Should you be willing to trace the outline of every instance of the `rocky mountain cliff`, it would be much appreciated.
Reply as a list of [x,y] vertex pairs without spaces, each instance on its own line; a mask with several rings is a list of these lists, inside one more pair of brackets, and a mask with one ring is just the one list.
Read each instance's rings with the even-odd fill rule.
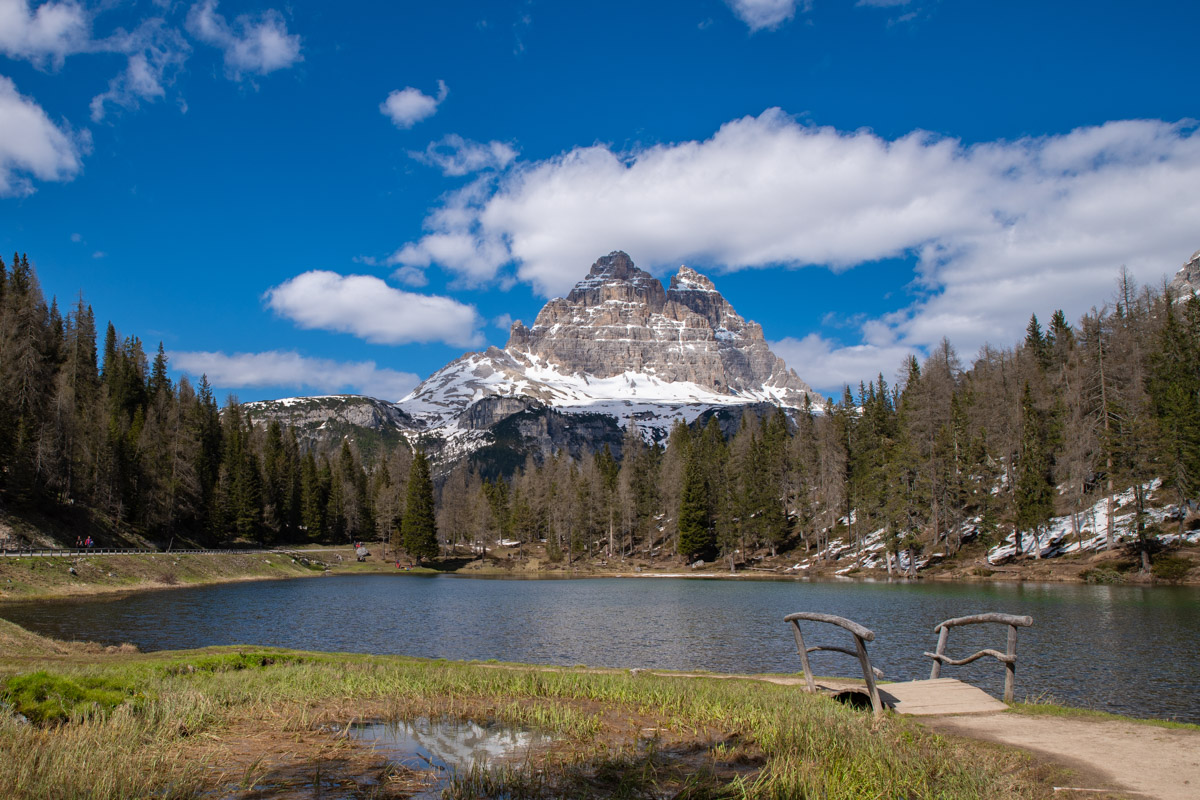
[[1183,300],[1190,296],[1192,292],[1200,293],[1200,251],[1198,249],[1177,273],[1169,286],[1178,300]]
[[648,273],[637,268],[624,252],[615,252],[596,261],[588,275],[567,297],[551,300],[538,315],[532,328],[514,323],[506,351],[524,362],[554,364],[562,374],[586,374],[604,379],[627,373],[643,373],[669,383],[687,382],[716,393],[738,395],[774,390],[776,399],[799,405],[810,388],[766,347],[761,327],[740,317],[708,278],[683,265],[672,279],[668,291]]
[[567,297],[549,300],[530,327],[514,322],[506,348],[466,354],[433,374],[400,402],[390,405],[364,399],[329,408],[329,423],[321,422],[322,405],[297,399],[248,405],[254,417],[293,420],[301,413],[306,431],[340,432],[352,406],[374,431],[392,428],[411,440],[421,439],[447,459],[503,445],[515,451],[547,453],[564,447],[572,452],[594,446],[618,447],[622,429],[635,422],[646,438],[662,439],[677,419],[691,422],[705,414],[775,407],[798,409],[819,397],[767,347],[761,327],[742,318],[707,278],[685,266],[672,277],[669,287],[636,266],[625,252],[614,252],[598,260]]

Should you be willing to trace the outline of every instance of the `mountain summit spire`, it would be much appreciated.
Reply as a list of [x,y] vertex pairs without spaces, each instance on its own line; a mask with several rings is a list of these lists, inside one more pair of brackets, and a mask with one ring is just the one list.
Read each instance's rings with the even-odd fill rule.
[[416,418],[428,417],[433,425],[442,424],[485,397],[528,398],[564,410],[610,413],[626,422],[638,414],[639,425],[665,429],[677,418],[693,418],[706,408],[766,403],[795,408],[803,407],[806,398],[816,398],[809,387],[769,349],[760,326],[741,317],[707,277],[684,265],[672,278],[669,289],[649,273],[637,267],[625,252],[615,251],[597,261],[566,297],[552,299],[543,307],[530,327],[514,322],[506,348],[467,355],[434,374],[399,405]]

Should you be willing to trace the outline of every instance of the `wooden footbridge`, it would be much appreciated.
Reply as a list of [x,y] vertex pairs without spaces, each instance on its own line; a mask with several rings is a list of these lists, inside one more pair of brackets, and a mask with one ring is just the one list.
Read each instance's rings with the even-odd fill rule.
[[[808,691],[841,696],[862,692],[863,688],[836,681],[815,681],[807,655],[817,651],[834,651],[857,658],[862,669],[866,694],[876,716],[888,708],[898,713],[910,715],[930,715],[1001,712],[1012,702],[1015,682],[1017,629],[1032,626],[1032,617],[995,613],[988,613],[949,619],[934,627],[938,640],[935,652],[923,654],[933,660],[930,679],[881,685],[875,680],[884,674],[871,664],[865,645],[875,639],[874,632],[846,618],[814,612],[800,612],[785,616],[784,621],[791,624]],[[1004,653],[991,649],[982,650],[964,658],[954,659],[945,654],[951,628],[982,623],[1002,624],[1008,627],[1007,647]],[[1004,702],[997,700],[976,687],[954,679],[940,677],[942,665],[959,666],[968,664],[985,656],[995,657],[1006,669]],[[853,637],[854,649],[835,646],[806,646],[800,625],[802,621],[835,625],[849,632]]]

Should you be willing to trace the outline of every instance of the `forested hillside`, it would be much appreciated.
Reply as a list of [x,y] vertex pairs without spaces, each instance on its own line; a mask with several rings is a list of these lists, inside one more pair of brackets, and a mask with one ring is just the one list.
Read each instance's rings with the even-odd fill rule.
[[152,359],[137,336],[122,337],[109,322],[99,354],[94,314],[81,296],[64,315],[53,299],[48,306],[26,255],[14,255],[11,264],[0,259],[0,504],[10,512],[35,518],[52,529],[61,520],[63,543],[86,531],[104,545],[119,544],[135,534],[165,546],[178,536],[205,545],[363,539],[394,525],[403,501],[411,454],[403,445],[365,468],[351,440],[345,439],[336,452],[301,452],[293,433],[276,423],[255,428],[232,397],[221,411],[205,378],[195,386],[185,377],[173,383],[161,343]]
[[[1045,327],[1032,317],[1024,341],[1011,349],[985,348],[967,365],[946,340],[922,364],[912,358],[888,379],[846,390],[837,401],[796,414],[751,412],[724,428],[711,416],[673,430],[665,447],[647,444],[636,428],[627,429],[619,462],[606,447],[576,460],[562,454],[540,462],[531,458],[511,475],[484,481],[467,460],[438,467],[437,527],[442,544],[545,541],[547,558],[569,562],[582,556],[697,557],[744,561],[750,554],[821,548],[833,537],[859,541],[882,528],[888,551],[957,550],[966,524],[985,539],[1038,530],[1054,515],[1077,512],[1132,486],[1139,510],[1150,501],[1142,487],[1160,477],[1165,495],[1182,508],[1197,497],[1200,474],[1200,301],[1137,285],[1122,274],[1111,302],[1072,324],[1058,311]],[[0,267],[0,502],[9,513],[80,520],[107,537],[137,534],[163,544],[179,537],[204,544],[401,539],[413,456],[409,443],[368,447],[365,459],[349,434],[329,451],[300,447],[293,431],[276,421],[256,423],[232,398],[220,410],[207,381],[171,380],[161,344],[151,359],[136,336],[121,337],[110,323],[100,347],[93,312],[80,297],[64,315],[53,300],[47,304],[26,256]],[[1154,553],[1138,514],[1134,537],[1145,566]]]
[[1160,502],[1175,501],[1181,527],[1200,481],[1200,301],[1138,286],[1122,273],[1112,302],[1071,325],[1060,310],[1045,327],[1032,316],[1024,342],[1010,349],[985,348],[967,365],[946,340],[921,364],[913,357],[900,366],[894,385],[880,375],[874,383],[846,389],[839,400],[794,416],[746,414],[738,431],[727,438],[714,418],[690,428],[677,424],[664,449],[645,445],[635,429],[628,431],[619,465],[606,450],[577,462],[561,457],[539,464],[531,460],[508,481],[481,481],[464,462],[451,473],[443,488],[440,529],[449,541],[547,540],[549,555],[569,559],[581,554],[680,555],[743,561],[753,552],[823,549],[833,537],[860,543],[879,530],[888,552],[909,556],[934,547],[953,555],[966,531],[986,543],[1043,529],[1054,515],[1076,514],[1100,501],[1112,507],[1117,493],[1133,486],[1136,507],[1132,535],[1144,569],[1155,550],[1145,526],[1146,484],[1161,477]]

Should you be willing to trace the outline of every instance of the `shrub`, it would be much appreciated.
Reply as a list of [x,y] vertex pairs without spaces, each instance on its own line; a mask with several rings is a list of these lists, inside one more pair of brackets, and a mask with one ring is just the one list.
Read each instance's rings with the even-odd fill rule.
[[1124,575],[1118,570],[1108,566],[1085,569],[1080,575],[1085,582],[1092,584],[1112,584],[1123,583],[1125,579]]
[[1155,578],[1167,582],[1176,582],[1184,580],[1194,564],[1189,559],[1168,555],[1159,555],[1152,564],[1151,571]]

